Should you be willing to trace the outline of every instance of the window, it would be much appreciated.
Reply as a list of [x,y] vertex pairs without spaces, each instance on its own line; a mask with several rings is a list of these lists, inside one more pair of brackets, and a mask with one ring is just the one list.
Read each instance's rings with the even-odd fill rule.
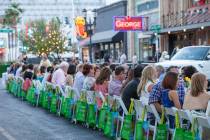
[[152,1],[146,2],[142,4],[139,4],[137,7],[137,9],[138,13],[139,13],[150,10],[157,8],[158,8],[159,4],[158,0],[154,0]]

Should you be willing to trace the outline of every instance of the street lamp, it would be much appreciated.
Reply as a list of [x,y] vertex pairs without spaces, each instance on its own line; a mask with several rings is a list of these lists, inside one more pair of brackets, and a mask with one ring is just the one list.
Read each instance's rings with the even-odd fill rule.
[[93,62],[92,59],[92,35],[93,35],[96,24],[96,18],[97,14],[96,16],[97,12],[96,14],[96,9],[92,10],[92,11],[94,15],[93,22],[90,17],[87,21],[87,9],[83,9],[83,11],[82,11],[84,15],[85,22],[85,26],[87,34],[88,37],[89,35],[90,40],[89,45],[90,43],[89,50],[89,59],[91,63]]

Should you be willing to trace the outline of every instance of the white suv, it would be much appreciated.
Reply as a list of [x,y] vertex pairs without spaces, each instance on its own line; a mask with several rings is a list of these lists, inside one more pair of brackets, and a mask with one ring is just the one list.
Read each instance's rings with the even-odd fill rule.
[[204,73],[207,77],[210,82],[210,46],[188,46],[190,47],[185,47],[179,50],[171,59],[171,60],[166,61],[162,62],[156,63],[156,65],[161,65],[166,68],[170,67],[171,66],[177,66],[181,68],[182,67],[191,65],[195,67],[199,72]]

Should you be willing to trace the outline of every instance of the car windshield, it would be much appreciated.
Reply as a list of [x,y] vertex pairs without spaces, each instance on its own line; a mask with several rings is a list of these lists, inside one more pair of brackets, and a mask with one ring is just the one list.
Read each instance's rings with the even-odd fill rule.
[[187,47],[185,48],[184,48],[178,51],[177,54],[174,55],[171,60],[203,60],[206,55],[208,52],[209,48],[205,47],[201,48],[203,47]]

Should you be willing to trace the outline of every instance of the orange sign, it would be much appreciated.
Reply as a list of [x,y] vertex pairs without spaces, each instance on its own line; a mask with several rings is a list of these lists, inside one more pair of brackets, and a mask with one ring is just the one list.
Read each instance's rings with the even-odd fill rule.
[[77,35],[83,38],[86,38],[87,37],[87,33],[85,29],[85,19],[82,17],[77,17],[75,20],[76,29]]

